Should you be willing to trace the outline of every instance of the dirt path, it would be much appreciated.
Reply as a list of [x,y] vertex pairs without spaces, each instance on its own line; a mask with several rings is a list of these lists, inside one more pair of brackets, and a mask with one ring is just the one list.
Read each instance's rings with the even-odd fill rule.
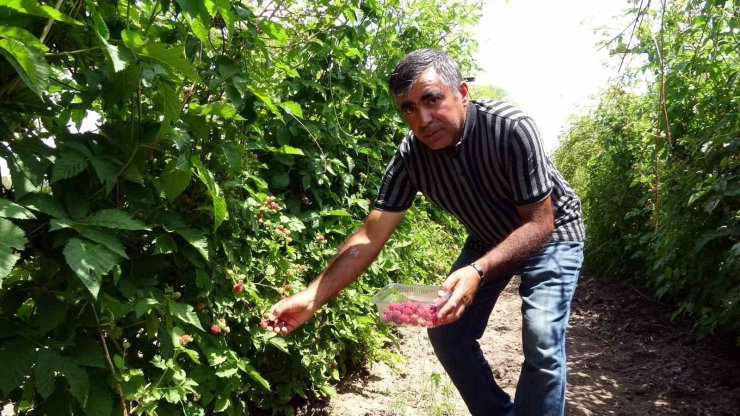
[[[730,340],[716,338],[706,342],[697,342],[686,323],[669,320],[670,308],[653,301],[635,289],[582,276],[574,299],[567,342],[569,360],[566,414],[582,416],[599,415],[740,415],[740,348],[735,348]],[[424,331],[417,328],[403,328],[400,332],[400,354],[407,359],[392,368],[384,364],[376,364],[349,377],[338,386],[339,395],[331,400],[328,414],[337,416],[424,415],[466,415],[467,409],[434,356]],[[488,329],[480,342],[500,385],[513,396],[522,360],[520,338],[521,320],[519,310],[518,281],[512,281],[501,297],[490,319]]]

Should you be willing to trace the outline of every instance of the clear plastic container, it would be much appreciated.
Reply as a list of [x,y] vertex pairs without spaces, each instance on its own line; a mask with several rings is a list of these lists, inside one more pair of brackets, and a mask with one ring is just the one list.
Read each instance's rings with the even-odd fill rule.
[[387,324],[429,327],[435,326],[438,320],[437,313],[444,303],[448,300],[451,292],[439,297],[439,286],[420,285],[391,283],[378,291],[372,299],[378,310],[382,321]]

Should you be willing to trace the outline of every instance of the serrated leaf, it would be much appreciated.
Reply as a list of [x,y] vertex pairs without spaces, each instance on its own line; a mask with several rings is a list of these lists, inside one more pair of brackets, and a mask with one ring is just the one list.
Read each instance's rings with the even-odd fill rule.
[[111,270],[114,266],[118,264],[120,257],[111,251],[101,245],[75,238],[71,238],[67,243],[63,251],[66,261],[94,297],[96,298],[99,291],[103,276]]
[[4,279],[11,271],[20,257],[14,250],[22,250],[27,242],[25,234],[23,230],[11,221],[0,217],[0,287],[2,287],[2,283]]
[[184,170],[179,169],[177,165],[177,161],[173,159],[166,166],[157,184],[157,188],[164,193],[168,201],[172,202],[190,185],[192,174],[192,169]]
[[33,365],[36,360],[36,346],[25,340],[15,338],[0,344],[0,363],[3,363],[3,371],[0,372],[0,391],[5,398],[12,390],[19,387],[25,381],[26,377],[31,371]]
[[304,152],[300,149],[288,145],[284,145],[274,150],[275,153],[290,155],[296,155],[305,156]]
[[90,15],[93,25],[97,33],[101,36],[103,40],[108,41],[110,37],[110,33],[108,28],[102,16],[97,9],[94,2],[90,0],[86,0],[86,7]]
[[82,23],[69,17],[58,10],[52,7],[46,5],[42,5],[32,0],[3,0],[0,4],[0,6],[4,6],[25,14],[47,18],[73,25],[82,26]]
[[242,154],[240,146],[234,143],[228,142],[225,142],[222,147],[223,152],[229,164],[230,169],[236,171],[240,171],[241,167]]
[[113,411],[113,402],[111,398],[115,394],[107,389],[107,383],[92,382],[90,388],[89,397],[85,409],[85,414],[90,415],[110,416]]
[[280,120],[284,121],[283,117],[279,110],[270,97],[266,92],[260,90],[256,87],[250,84],[247,84],[246,87],[249,91],[262,101],[273,114]]
[[202,331],[204,330],[198,317],[194,310],[193,306],[186,304],[169,301],[169,310],[172,315],[179,320],[183,322],[191,325],[197,328]]
[[192,245],[205,260],[209,260],[208,247],[208,241],[205,237],[204,233],[198,229],[192,228],[175,229],[175,233],[183,237],[186,241]]
[[291,101],[280,102],[280,106],[289,114],[293,115],[298,118],[303,119],[303,114],[301,106],[298,103]]
[[153,59],[174,69],[191,79],[198,82],[202,82],[202,81],[192,64],[184,57],[182,49],[178,48],[169,48],[167,45],[159,43],[153,43],[142,46],[139,52],[143,55]]
[[52,171],[51,183],[53,183],[76,176],[87,168],[88,163],[88,159],[76,152],[66,151],[61,154],[55,161]]
[[122,30],[120,35],[126,47],[132,50],[137,50],[141,47],[147,43],[138,32],[127,29]]
[[219,365],[227,360],[228,358],[222,350],[218,350],[212,349],[214,350],[206,350],[206,356],[207,360],[210,366],[215,366]]
[[163,118],[161,126],[156,137],[158,138],[163,136],[172,130],[171,123],[179,118],[180,114],[180,103],[178,95],[174,88],[167,82],[161,81],[157,83],[158,87],[159,97],[162,104],[164,117]]
[[7,38],[5,39],[0,39],[0,55],[3,55],[13,67],[24,82],[37,96],[42,97],[49,84],[49,78],[51,71],[50,67],[44,58],[42,52],[35,48],[30,48],[24,45],[20,40]]
[[283,338],[277,335],[273,335],[275,336],[271,336],[268,340],[268,343],[276,347],[287,354],[291,354],[290,353],[288,349],[287,341]]
[[173,253],[177,251],[177,245],[173,238],[165,234],[157,236],[155,241],[154,254],[169,254]]
[[119,72],[125,69],[130,63],[133,59],[133,56],[129,50],[122,46],[113,45],[106,42],[104,42],[105,48],[108,55],[111,61],[113,68],[115,72]]
[[215,373],[216,376],[222,378],[226,378],[230,377],[234,375],[238,372],[238,368],[236,364],[233,360],[228,360],[225,364],[221,365]]
[[206,169],[200,160],[197,156],[191,156],[191,164],[196,168],[196,172],[201,181],[206,185],[209,190],[213,205],[214,231],[218,229],[221,224],[228,216],[226,201],[220,189],[213,176],[212,172]]
[[56,368],[55,364],[61,360],[61,357],[55,352],[48,349],[39,349],[37,356],[37,361],[34,369],[34,373],[37,391],[43,398],[47,399],[53,392],[55,388],[55,381]]
[[157,300],[153,298],[144,298],[137,301],[135,308],[135,313],[137,318],[139,318],[150,311],[153,307],[159,304]]
[[238,364],[239,368],[244,372],[251,378],[256,381],[261,385],[267,390],[270,391],[271,389],[269,382],[245,359],[239,359]]
[[202,43],[204,47],[209,47],[210,43],[209,38],[210,16],[202,0],[177,0],[193,32]]
[[230,119],[241,120],[245,119],[239,115],[237,109],[231,104],[227,102],[214,102],[208,104],[204,106],[200,106],[192,105],[191,107],[196,114],[207,115],[216,115],[223,118]]
[[62,204],[49,194],[35,193],[29,193],[19,200],[20,204],[31,210],[40,212],[56,218],[66,218],[68,215]]
[[66,219],[51,219],[49,223],[50,225],[49,231],[56,231],[61,229],[72,228],[76,225],[76,222]]
[[105,209],[96,212],[79,222],[83,224],[107,228],[130,230],[149,230],[150,228],[140,220],[134,219],[126,212],[116,209]]
[[81,233],[82,236],[96,243],[102,244],[104,246],[109,250],[121,257],[128,259],[127,254],[123,245],[116,235],[108,231],[96,228],[88,227],[84,227]]
[[38,49],[43,52],[48,52],[48,47],[44,44],[35,36],[31,33],[21,28],[13,26],[8,26],[0,25],[0,37],[17,39],[23,43],[27,46]]
[[118,179],[118,166],[112,161],[103,157],[93,156],[90,161],[101,183],[105,184],[106,191],[106,195],[111,192],[117,183]]
[[98,338],[92,338],[87,335],[78,335],[71,357],[76,365],[97,368],[107,368],[104,357],[104,352],[102,346],[95,340]]
[[21,219],[27,220],[28,219],[35,219],[36,217],[27,209],[17,204],[6,199],[0,198],[0,217],[6,218]]
[[259,25],[263,32],[264,33],[275,41],[277,45],[283,45],[288,39],[288,34],[284,27],[278,23],[267,19],[262,19],[264,20],[260,20]]

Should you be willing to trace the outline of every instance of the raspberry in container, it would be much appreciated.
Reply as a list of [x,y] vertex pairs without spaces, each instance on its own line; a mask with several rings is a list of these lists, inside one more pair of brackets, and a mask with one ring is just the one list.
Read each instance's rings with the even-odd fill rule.
[[451,291],[439,297],[439,286],[391,283],[378,291],[372,299],[378,310],[381,319],[385,324],[430,327],[435,326],[438,320],[437,314],[439,310],[450,297]]

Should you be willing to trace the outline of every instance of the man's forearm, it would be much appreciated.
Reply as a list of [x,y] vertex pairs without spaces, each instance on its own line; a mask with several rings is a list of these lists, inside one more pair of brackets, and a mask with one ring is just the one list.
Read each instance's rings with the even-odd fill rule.
[[340,248],[328,267],[308,286],[307,290],[313,291],[316,308],[322,306],[341,290],[355,281],[373,263],[383,246],[374,247],[361,229],[350,237]]
[[515,273],[523,267],[529,259],[540,251],[546,242],[550,239],[552,232],[552,227],[535,222],[527,222],[512,232],[508,237],[478,260],[478,263],[484,271],[486,278],[491,279]]

